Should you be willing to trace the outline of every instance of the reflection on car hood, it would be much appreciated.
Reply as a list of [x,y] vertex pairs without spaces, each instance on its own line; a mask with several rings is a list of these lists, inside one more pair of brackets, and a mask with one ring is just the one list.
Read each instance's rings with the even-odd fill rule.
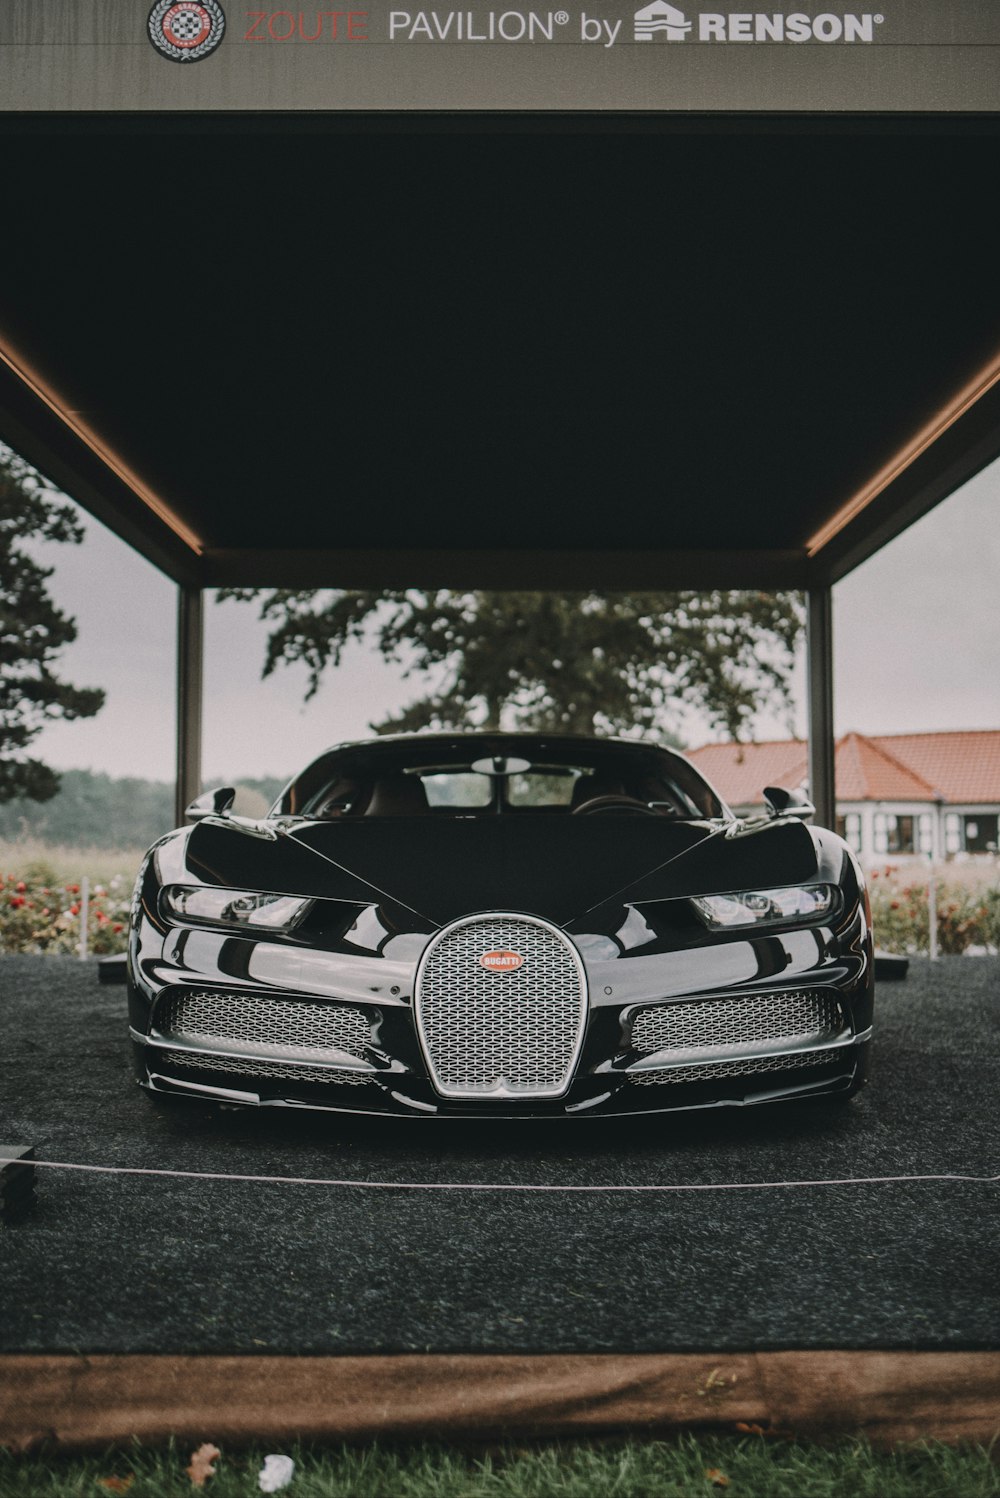
[[439,925],[471,912],[500,909],[531,912],[561,925],[703,844],[723,844],[721,825],[713,822],[673,822],[661,817],[607,815],[586,817],[399,818],[358,822],[299,822],[282,828],[276,842],[242,834],[239,822],[208,818],[191,829],[186,863],[197,878],[234,887],[245,885],[344,900],[369,901],[375,892]]

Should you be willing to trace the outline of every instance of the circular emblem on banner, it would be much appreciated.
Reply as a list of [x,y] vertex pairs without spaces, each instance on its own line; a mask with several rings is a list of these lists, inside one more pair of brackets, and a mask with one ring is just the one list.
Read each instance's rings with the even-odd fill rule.
[[225,15],[218,0],[157,0],[150,12],[148,20],[148,33],[153,46],[166,58],[179,62],[191,62],[200,60],[215,50],[223,39],[226,23]]

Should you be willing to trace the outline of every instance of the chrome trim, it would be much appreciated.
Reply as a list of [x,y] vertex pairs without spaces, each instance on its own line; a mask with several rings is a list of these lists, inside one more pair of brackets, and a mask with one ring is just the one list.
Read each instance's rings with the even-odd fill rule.
[[259,1094],[240,1091],[217,1086],[212,1086],[185,1081],[181,1082],[156,1073],[149,1073],[149,1081],[153,1086],[145,1087],[146,1091],[167,1096],[181,1096],[190,1094],[213,1097],[221,1100],[249,1104],[260,1104]]
[[262,1108],[282,1108],[313,1112],[327,1112],[351,1117],[361,1115],[374,1118],[392,1118],[405,1122],[406,1118],[423,1116],[418,1114],[404,1116],[389,1114],[383,1109],[365,1108],[352,1103],[350,1107],[311,1100],[307,1103],[294,1098],[262,1098],[259,1094],[238,1092],[231,1089],[178,1080],[150,1073],[150,1081],[162,1084],[142,1089],[159,1095],[180,1096],[236,1103]]

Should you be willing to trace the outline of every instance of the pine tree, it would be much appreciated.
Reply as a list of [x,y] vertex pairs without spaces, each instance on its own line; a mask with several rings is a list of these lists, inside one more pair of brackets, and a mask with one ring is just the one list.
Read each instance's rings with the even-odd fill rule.
[[26,748],[48,722],[91,717],[103,706],[104,691],[94,688],[77,688],[57,678],[53,668],[59,652],[76,638],[76,623],[57,608],[45,585],[53,570],[38,563],[23,546],[30,538],[78,544],[84,533],[70,505],[55,499],[38,474],[15,455],[0,449],[0,803],[22,795],[41,802],[57,792],[60,778],[50,767],[26,754]]

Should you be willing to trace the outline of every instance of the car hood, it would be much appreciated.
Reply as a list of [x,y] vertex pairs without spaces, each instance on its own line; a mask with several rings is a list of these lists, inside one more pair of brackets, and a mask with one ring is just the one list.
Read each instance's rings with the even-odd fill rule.
[[408,818],[345,822],[299,822],[288,824],[248,824],[236,819],[206,819],[191,829],[185,858],[192,875],[204,881],[367,903],[376,897],[432,928],[478,911],[505,910],[531,913],[567,926],[595,907],[628,899],[658,899],[779,880],[793,882],[809,878],[817,865],[808,829],[797,823],[771,823],[752,836],[731,836],[733,825],[707,821],[673,822],[661,817],[608,815],[582,817]]

